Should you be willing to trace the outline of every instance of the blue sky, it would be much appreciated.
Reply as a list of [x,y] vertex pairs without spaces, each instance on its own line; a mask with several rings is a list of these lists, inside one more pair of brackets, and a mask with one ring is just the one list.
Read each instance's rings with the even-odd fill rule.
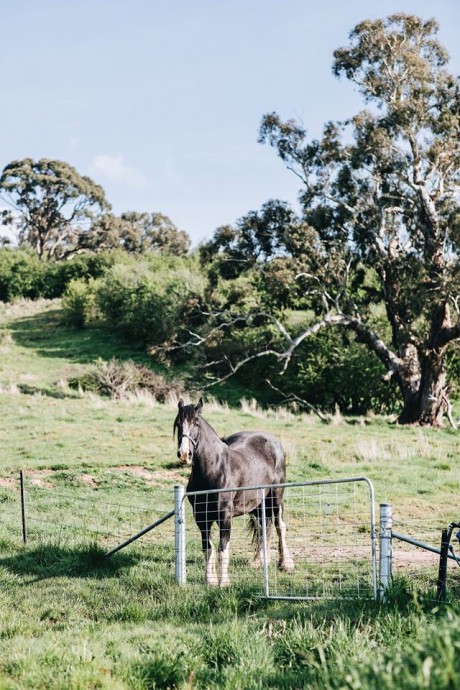
[[2,35],[0,45],[0,167],[15,159],[47,157],[66,161],[103,186],[116,214],[130,210],[165,213],[197,243],[211,236],[217,226],[232,222],[248,211],[259,208],[269,198],[281,198],[296,204],[298,181],[281,163],[273,150],[256,142],[262,114],[272,111],[301,120],[312,136],[318,136],[325,120],[345,118],[363,106],[351,84],[337,81],[331,74],[332,50],[347,43],[348,33],[359,21],[401,11],[428,18],[435,15],[441,24],[439,38],[451,55],[450,71],[460,74],[460,3],[456,0],[347,0],[155,0],[0,0]]

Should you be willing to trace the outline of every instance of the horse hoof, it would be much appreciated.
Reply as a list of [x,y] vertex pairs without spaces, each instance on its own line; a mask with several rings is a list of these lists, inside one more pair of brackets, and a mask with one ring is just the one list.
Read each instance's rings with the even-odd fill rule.
[[230,586],[230,580],[226,579],[228,580],[222,580],[220,583],[220,587],[222,588]]
[[251,562],[250,567],[253,569],[259,569],[263,567],[263,563],[261,559],[256,559]]
[[280,562],[278,567],[280,571],[287,572],[291,572],[293,571],[295,567],[294,562],[293,560],[285,560],[287,561]]
[[214,587],[219,585],[218,579],[216,578],[210,578],[206,580],[205,579],[205,584],[208,586]]

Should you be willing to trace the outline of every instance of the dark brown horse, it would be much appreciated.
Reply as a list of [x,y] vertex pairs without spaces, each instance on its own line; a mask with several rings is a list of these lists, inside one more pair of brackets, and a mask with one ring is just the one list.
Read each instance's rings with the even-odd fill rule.
[[[274,486],[285,482],[285,458],[281,443],[271,434],[263,432],[238,432],[222,440],[201,414],[203,403],[201,398],[197,405],[186,405],[179,399],[177,416],[174,422],[174,429],[178,435],[178,456],[182,463],[191,465],[191,473],[186,492],[209,491],[228,488],[236,490],[188,496],[194,512],[195,521],[201,532],[202,546],[206,564],[205,579],[207,584],[225,586],[230,584],[228,575],[229,551],[232,518],[248,513],[253,516],[257,547],[253,567],[263,565],[263,547],[261,539],[262,525],[262,496],[265,495],[265,508],[266,530],[268,537],[274,520],[279,540],[279,567],[287,572],[293,570],[294,563],[286,543],[286,530],[283,518],[283,501],[284,487]],[[218,553],[220,569],[220,579],[217,574],[215,553],[211,540],[211,527],[215,521],[219,528],[219,542]],[[267,486],[263,491],[256,489],[239,491],[239,487],[252,487]]]

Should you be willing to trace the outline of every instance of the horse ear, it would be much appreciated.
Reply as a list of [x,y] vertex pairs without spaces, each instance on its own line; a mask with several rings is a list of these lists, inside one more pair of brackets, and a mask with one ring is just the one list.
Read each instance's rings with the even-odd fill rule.
[[202,410],[203,406],[203,400],[200,396],[200,398],[196,406],[195,407],[195,411],[199,413]]
[[178,403],[178,407],[179,411],[184,405],[184,402],[182,398],[179,398]]

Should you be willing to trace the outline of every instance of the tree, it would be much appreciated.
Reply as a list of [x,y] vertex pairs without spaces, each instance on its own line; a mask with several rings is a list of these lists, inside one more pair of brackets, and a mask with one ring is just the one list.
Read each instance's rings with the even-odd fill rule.
[[95,252],[100,252],[114,250],[120,248],[121,244],[121,237],[124,231],[124,224],[120,217],[112,213],[104,213],[93,221],[87,233],[82,236],[79,243],[82,248],[88,251]]
[[5,167],[0,178],[0,191],[13,211],[13,221],[17,226],[19,243],[29,245],[35,249],[40,259],[52,258],[65,259],[82,250],[83,246],[82,239],[86,233],[90,223],[97,213],[110,208],[105,198],[104,190],[88,177],[82,176],[70,165],[61,161],[44,159],[34,162],[31,158],[12,162]]
[[118,216],[111,214],[105,214],[94,222],[85,240],[85,245],[95,251],[109,249],[121,248],[131,254],[145,254],[151,252],[166,253],[178,256],[186,256],[191,243],[187,233],[178,229],[168,216],[158,213],[125,212]]
[[[426,21],[410,15],[394,14],[385,19],[361,22],[350,34],[350,45],[335,51],[333,69],[336,76],[345,77],[356,84],[370,108],[341,123],[326,123],[321,139],[308,141],[305,129],[293,120],[284,121],[274,112],[263,117],[259,140],[274,147],[283,161],[301,180],[301,218],[284,226],[284,249],[290,260],[295,259],[295,272],[291,273],[296,292],[301,288],[316,312],[316,321],[292,336],[279,315],[269,315],[285,341],[285,347],[271,352],[287,365],[298,346],[321,329],[340,326],[350,329],[384,365],[387,378],[396,381],[403,400],[398,422],[440,426],[443,412],[449,409],[446,358],[449,347],[460,338],[460,282],[458,254],[460,238],[459,177],[460,94],[458,81],[446,70],[447,54],[436,38],[438,26],[434,19]],[[384,301],[387,327],[382,329],[373,318],[376,297]],[[362,281],[371,271],[376,277],[371,292]],[[232,239],[241,247],[242,238]]]
[[125,230],[122,238],[124,247],[129,251],[137,253],[146,253],[152,251],[160,253],[167,253],[178,256],[185,256],[189,250],[191,242],[187,232],[178,229],[168,216],[157,212],[152,213],[126,212],[120,216],[125,225]]

